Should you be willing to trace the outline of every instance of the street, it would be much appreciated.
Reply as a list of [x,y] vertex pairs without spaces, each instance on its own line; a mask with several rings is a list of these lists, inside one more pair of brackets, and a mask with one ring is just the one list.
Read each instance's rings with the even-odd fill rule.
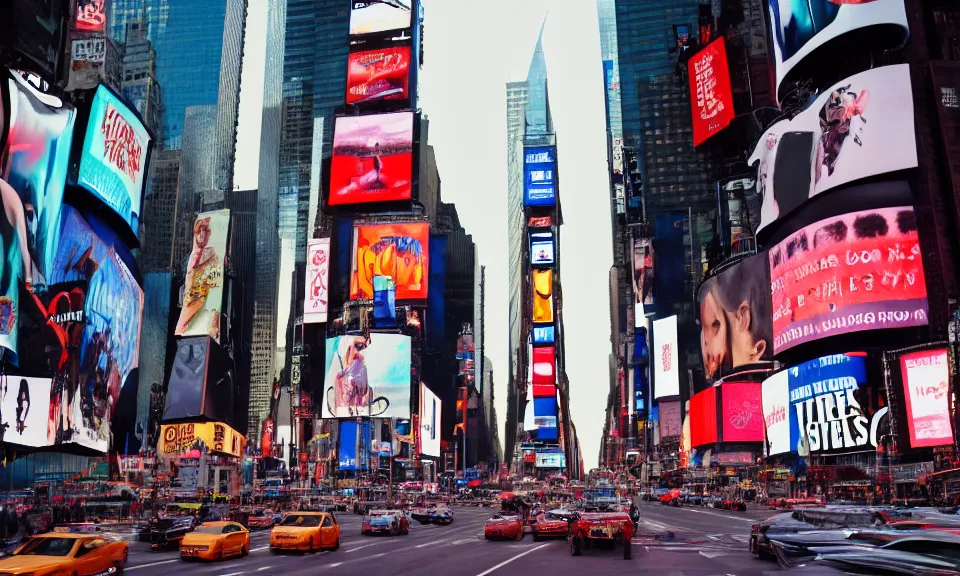
[[339,574],[424,574],[449,576],[603,574],[735,575],[757,575],[778,572],[777,565],[754,559],[747,550],[750,525],[758,519],[770,515],[763,511],[736,513],[696,507],[669,508],[656,503],[641,505],[642,523],[640,532],[634,539],[634,560],[623,560],[620,550],[586,550],[582,557],[571,557],[566,539],[534,543],[529,534],[520,542],[487,542],[483,536],[483,523],[493,514],[490,508],[455,508],[455,523],[445,527],[412,523],[409,536],[387,537],[365,537],[360,535],[361,515],[338,514],[342,530],[341,550],[310,555],[273,555],[268,548],[269,530],[252,533],[251,552],[247,558],[213,563],[182,562],[175,551],[151,552],[145,543],[131,543],[127,571],[137,576],[176,574],[180,576],[237,576],[263,573],[289,576],[324,573]]

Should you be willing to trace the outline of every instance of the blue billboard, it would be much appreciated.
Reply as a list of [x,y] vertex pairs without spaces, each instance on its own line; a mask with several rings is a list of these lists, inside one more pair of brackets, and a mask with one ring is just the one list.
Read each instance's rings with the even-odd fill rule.
[[524,206],[556,206],[556,146],[538,146],[536,147],[524,147],[524,181],[525,185]]
[[[340,470],[356,471],[358,460],[361,472],[369,469],[369,453],[371,445],[371,427],[369,419],[362,422],[361,431],[361,437],[358,444],[358,425],[356,420],[340,420],[339,425],[338,461]],[[361,455],[357,457],[358,445]]]
[[555,328],[552,324],[547,326],[533,326],[533,345],[550,344],[554,344],[555,338]]

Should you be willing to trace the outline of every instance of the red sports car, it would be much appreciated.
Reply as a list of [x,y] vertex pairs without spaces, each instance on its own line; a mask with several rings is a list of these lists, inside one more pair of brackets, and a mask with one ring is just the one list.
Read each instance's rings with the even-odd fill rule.
[[629,515],[621,512],[602,512],[600,513],[581,513],[573,520],[570,530],[570,551],[572,556],[580,556],[584,548],[597,547],[606,544],[612,547],[618,543],[622,543],[624,559],[632,559],[632,549],[631,542],[634,531],[634,525]]
[[566,537],[569,531],[569,518],[553,511],[547,511],[540,514],[535,518],[532,527],[532,534],[534,541],[538,541],[543,538]]
[[519,516],[515,516],[498,514],[489,519],[486,523],[484,529],[484,535],[487,540],[514,540],[519,541],[523,539],[524,533],[522,518]]

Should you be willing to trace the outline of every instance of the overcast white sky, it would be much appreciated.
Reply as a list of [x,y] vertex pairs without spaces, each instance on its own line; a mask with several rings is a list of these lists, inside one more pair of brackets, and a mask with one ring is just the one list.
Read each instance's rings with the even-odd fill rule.
[[[429,143],[435,146],[444,202],[456,202],[462,223],[479,247],[481,263],[486,266],[485,354],[494,364],[495,400],[500,422],[500,439],[504,439],[508,371],[505,83],[525,79],[540,27],[549,9],[543,43],[548,69],[550,104],[558,139],[560,193],[565,223],[561,230],[560,254],[563,284],[567,371],[570,381],[570,406],[581,442],[586,470],[596,466],[608,392],[609,318],[609,269],[612,264],[606,158],[603,80],[596,6],[593,0],[485,0],[482,5],[474,0],[422,0],[425,11],[425,58],[420,80],[420,107],[430,119]],[[267,0],[250,0],[242,82],[235,181],[242,190],[256,187],[265,34]]]

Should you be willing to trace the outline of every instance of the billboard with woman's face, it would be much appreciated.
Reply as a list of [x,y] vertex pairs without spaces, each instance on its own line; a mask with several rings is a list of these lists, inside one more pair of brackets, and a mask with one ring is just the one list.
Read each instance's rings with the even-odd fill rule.
[[391,418],[410,418],[411,360],[411,337],[395,334],[372,333],[368,335],[347,335],[330,338],[326,341],[326,362],[324,388],[320,418],[347,418],[368,417]]
[[226,252],[230,213],[229,209],[199,213],[194,224],[193,246],[188,260],[182,307],[175,331],[176,336],[209,336],[219,343],[220,339],[220,317],[223,301],[224,260]]
[[5,429],[3,435],[3,442],[30,447],[44,447],[48,445],[48,428],[50,424],[50,402],[51,380],[46,378],[30,378],[21,376],[5,375],[0,380],[0,420]]

